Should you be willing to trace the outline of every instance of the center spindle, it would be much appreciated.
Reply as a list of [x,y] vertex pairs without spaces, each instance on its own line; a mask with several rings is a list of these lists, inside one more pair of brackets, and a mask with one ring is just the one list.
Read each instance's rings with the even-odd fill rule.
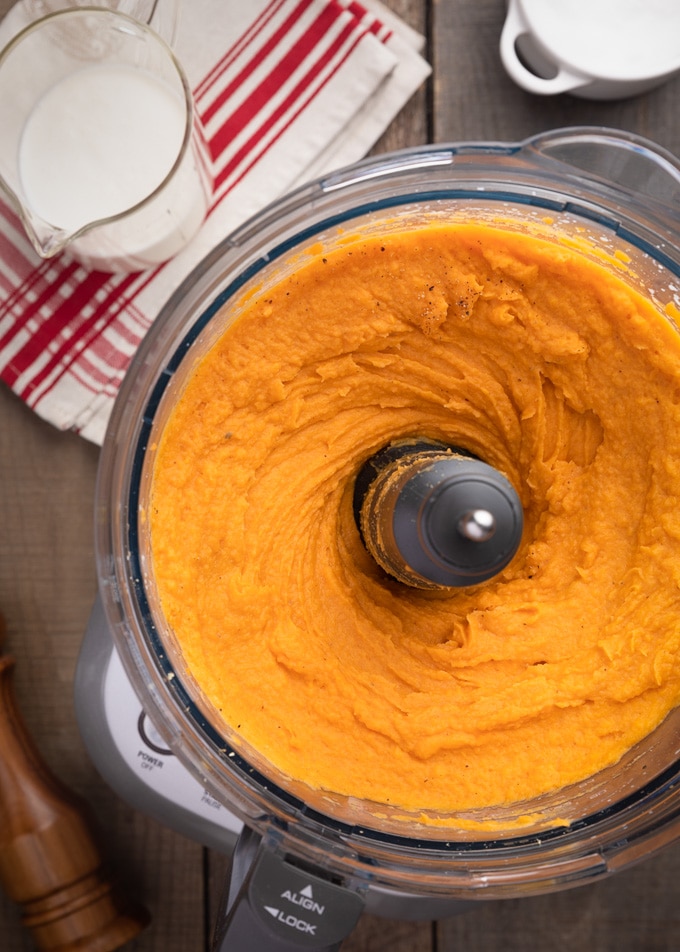
[[366,548],[382,568],[396,579],[411,586],[430,589],[455,588],[477,584],[493,577],[506,567],[516,552],[522,537],[523,515],[520,500],[512,484],[497,470],[461,448],[430,440],[406,439],[391,443],[368,460],[357,475],[354,493],[355,518]]

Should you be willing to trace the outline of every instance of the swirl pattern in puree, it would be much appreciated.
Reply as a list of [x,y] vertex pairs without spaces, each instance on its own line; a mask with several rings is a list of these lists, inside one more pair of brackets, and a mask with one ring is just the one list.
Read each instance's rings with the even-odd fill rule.
[[[281,771],[316,788],[416,811],[447,812],[520,801],[583,779],[613,762],[657,725],[680,700],[680,337],[659,308],[602,264],[561,243],[483,223],[434,224],[347,241],[329,253],[313,253],[271,288],[244,300],[241,313],[195,368],[163,431],[154,468],[150,523],[154,573],[161,603],[192,674],[226,722]],[[395,438],[416,435],[462,445],[505,473],[520,493],[526,519],[519,553],[501,575],[479,586],[439,594],[407,588],[385,576],[362,547],[352,513],[353,479],[366,458]]]

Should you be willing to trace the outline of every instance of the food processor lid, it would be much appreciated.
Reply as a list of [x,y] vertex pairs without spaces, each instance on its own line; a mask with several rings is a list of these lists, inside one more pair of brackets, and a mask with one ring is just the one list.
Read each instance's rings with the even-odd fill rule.
[[526,23],[527,31],[558,62],[593,79],[632,81],[664,76],[680,68],[680,4],[675,0],[516,0]]

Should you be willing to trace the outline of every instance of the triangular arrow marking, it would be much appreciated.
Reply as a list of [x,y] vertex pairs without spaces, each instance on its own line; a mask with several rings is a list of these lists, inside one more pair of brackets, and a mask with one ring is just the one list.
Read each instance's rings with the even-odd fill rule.
[[313,898],[312,888],[311,884],[304,888],[300,891],[300,895],[304,896],[311,899]]
[[264,907],[267,912],[274,917],[278,917],[279,913],[279,910],[273,907],[266,906]]

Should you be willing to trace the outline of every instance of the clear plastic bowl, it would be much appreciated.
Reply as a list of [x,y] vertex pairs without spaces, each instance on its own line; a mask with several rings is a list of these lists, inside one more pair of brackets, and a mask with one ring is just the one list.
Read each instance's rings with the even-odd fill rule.
[[[505,224],[525,231],[535,222],[575,236],[584,252],[612,262],[628,256],[632,278],[659,306],[680,305],[680,164],[653,144],[630,135],[597,128],[564,129],[516,144],[464,144],[435,146],[376,157],[312,183],[262,211],[214,250],[172,296],[143,342],[116,401],[101,458],[97,494],[96,542],[100,591],[108,623],[127,672],[144,707],[175,753],[206,788],[276,848],[348,880],[425,897],[459,899],[521,896],[587,882],[651,854],[680,835],[680,708],[618,764],[574,786],[526,802],[458,816],[456,827],[421,823],[416,816],[389,817],[382,805],[320,793],[282,775],[220,722],[185,668],[180,651],[158,605],[150,563],[149,540],[144,517],[158,437],[188,374],[234,316],[226,305],[252,285],[278,281],[295,263],[296,253],[313,242],[332,248],[342,228],[366,232],[444,217],[482,218],[502,215]],[[474,828],[478,820],[493,824],[492,834]]]

